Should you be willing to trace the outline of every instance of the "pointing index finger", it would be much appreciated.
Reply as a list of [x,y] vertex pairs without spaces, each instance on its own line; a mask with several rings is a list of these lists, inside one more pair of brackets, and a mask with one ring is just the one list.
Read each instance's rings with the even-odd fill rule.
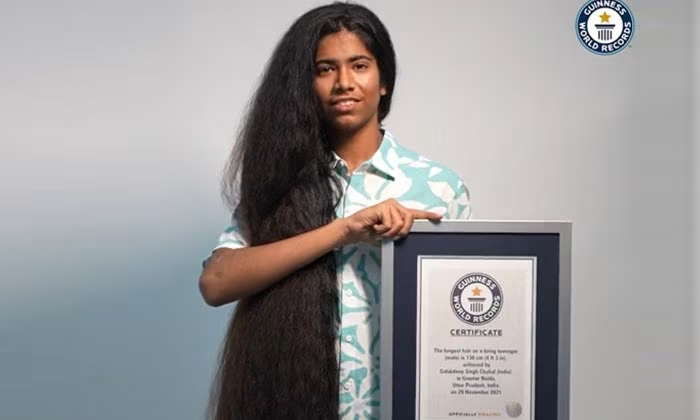
[[427,219],[432,221],[436,221],[442,219],[442,215],[432,212],[421,210],[411,209],[410,211],[416,220],[417,219]]

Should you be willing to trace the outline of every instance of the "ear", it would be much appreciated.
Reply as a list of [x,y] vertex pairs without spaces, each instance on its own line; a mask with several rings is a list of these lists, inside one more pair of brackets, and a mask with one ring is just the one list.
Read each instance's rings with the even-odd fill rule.
[[380,96],[385,96],[387,93],[386,88],[383,86],[381,86],[380,91]]

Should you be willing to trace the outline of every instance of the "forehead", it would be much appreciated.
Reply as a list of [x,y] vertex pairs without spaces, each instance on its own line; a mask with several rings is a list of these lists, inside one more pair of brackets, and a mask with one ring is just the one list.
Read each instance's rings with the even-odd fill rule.
[[345,30],[327,35],[320,40],[317,48],[316,55],[316,60],[327,59],[336,59],[340,60],[359,55],[373,56],[366,46],[362,39],[356,33]]

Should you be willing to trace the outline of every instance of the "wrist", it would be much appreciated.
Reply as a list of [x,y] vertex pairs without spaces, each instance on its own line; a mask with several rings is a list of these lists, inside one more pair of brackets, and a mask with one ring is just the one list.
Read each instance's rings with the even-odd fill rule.
[[351,241],[350,240],[350,231],[348,222],[346,218],[338,218],[331,221],[330,227],[333,228],[334,236],[334,248],[337,248],[348,245]]

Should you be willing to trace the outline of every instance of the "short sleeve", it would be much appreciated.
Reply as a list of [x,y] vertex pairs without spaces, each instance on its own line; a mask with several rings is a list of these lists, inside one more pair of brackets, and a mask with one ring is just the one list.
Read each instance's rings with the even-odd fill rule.
[[245,238],[237,212],[234,212],[231,223],[219,236],[217,244],[212,250],[208,257],[202,261],[202,267],[206,266],[208,260],[217,249],[225,248],[234,249],[242,248],[248,246],[248,242]]
[[448,204],[447,218],[455,220],[466,220],[471,219],[472,210],[471,212],[470,194],[468,189],[461,179],[458,183],[455,195]]
[[218,243],[214,249],[225,248],[235,249],[239,248],[246,247],[248,244],[244,236],[242,227],[238,216],[238,212],[234,212],[230,225],[220,234]]

